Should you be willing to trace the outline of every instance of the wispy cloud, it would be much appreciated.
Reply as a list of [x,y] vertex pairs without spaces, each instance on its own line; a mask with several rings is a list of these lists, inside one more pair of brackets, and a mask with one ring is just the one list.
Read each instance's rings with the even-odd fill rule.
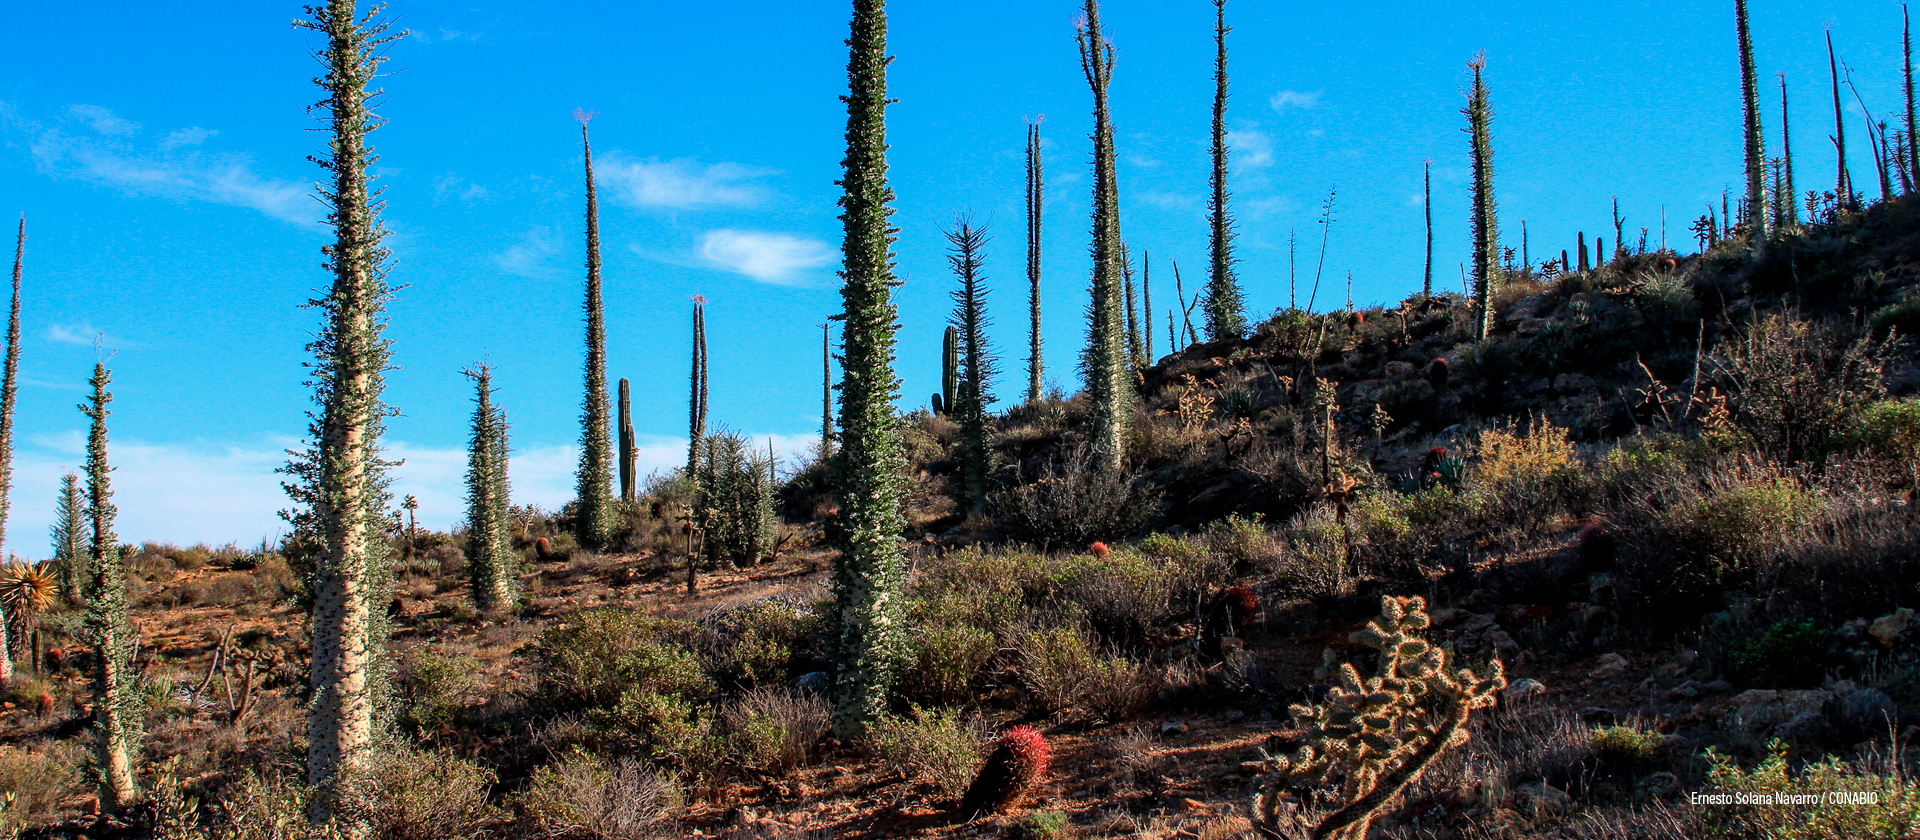
[[808,272],[832,264],[840,254],[829,243],[785,234],[724,229],[707,232],[701,241],[700,256],[709,263],[763,282],[781,285],[800,285]]
[[88,321],[83,320],[77,324],[55,324],[48,327],[47,339],[55,343],[85,346],[93,346],[97,343],[105,347],[124,347],[137,346],[136,343],[118,336],[109,335],[103,330],[96,328]]
[[550,261],[560,253],[561,247],[557,234],[551,227],[536,225],[523,234],[518,242],[493,255],[494,262],[500,269],[514,275],[536,279],[551,277],[557,269]]
[[1296,108],[1309,109],[1317,106],[1324,91],[1297,91],[1288,89],[1279,91],[1270,98],[1269,103],[1274,110],[1283,112],[1289,108]]
[[139,123],[114,115],[110,109],[88,104],[74,104],[67,109],[69,115],[87,124],[95,131],[103,135],[118,136],[130,136],[138,132],[141,127]]
[[434,201],[438,203],[450,197],[456,197],[468,203],[487,198],[490,193],[485,187],[461,177],[449,174],[435,181],[434,188]]
[[766,191],[755,179],[775,174],[775,170],[725,162],[703,165],[689,159],[661,160],[656,159],[636,160],[613,154],[595,165],[596,177],[616,199],[631,206],[693,209],[706,207],[751,206],[765,199]]
[[219,132],[197,126],[175,130],[156,140],[138,140],[139,124],[114,115],[110,110],[95,105],[71,105],[64,115],[46,123],[29,118],[8,102],[0,102],[0,129],[21,136],[38,169],[49,176],[101,183],[129,194],[216,203],[253,209],[280,220],[316,226],[325,213],[309,194],[311,187],[308,183],[276,179],[256,171],[250,158],[244,154],[208,151],[200,148]]
[[1274,157],[1273,143],[1270,136],[1252,125],[1245,128],[1229,131],[1227,137],[1228,144],[1232,152],[1232,162],[1242,167],[1265,167],[1272,164]]

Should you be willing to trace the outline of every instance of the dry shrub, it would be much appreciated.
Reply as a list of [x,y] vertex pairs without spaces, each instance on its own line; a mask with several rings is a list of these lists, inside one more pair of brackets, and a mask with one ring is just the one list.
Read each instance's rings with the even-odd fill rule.
[[0,792],[12,792],[17,798],[14,804],[0,813],[0,837],[11,837],[26,827],[50,821],[57,816],[59,804],[79,778],[78,769],[84,760],[79,745],[70,743],[30,753],[11,746],[0,746]]
[[680,807],[679,790],[651,767],[631,756],[614,761],[575,749],[559,761],[536,769],[525,790],[514,800],[536,837],[550,838],[582,838],[586,840],[647,840],[679,834],[660,825]]
[[751,771],[778,778],[803,765],[828,725],[829,711],[825,701],[813,694],[774,687],[762,687],[751,691],[729,705],[721,715],[735,748],[734,755],[741,766]]
[[1048,548],[1059,546],[1083,546],[1095,541],[1119,539],[1139,530],[1159,514],[1162,504],[1159,490],[1135,474],[1095,467],[1083,446],[1065,454],[1043,469],[1035,479],[1000,489],[989,498],[988,508],[994,519],[1009,536]]
[[909,696],[941,705],[959,704],[973,697],[972,686],[975,678],[997,650],[995,635],[991,629],[963,623],[937,624],[930,623],[917,627],[910,640],[914,666],[902,675],[902,691]]
[[488,803],[488,794],[496,779],[493,772],[446,749],[420,750],[397,744],[373,761],[368,783],[373,794],[369,799],[370,812],[364,816],[379,836],[388,840],[459,840],[486,836],[492,823],[500,817],[498,810]]
[[886,716],[876,722],[872,730],[871,742],[884,761],[909,778],[925,778],[933,782],[945,796],[957,797],[966,791],[984,754],[988,729],[983,721],[958,709],[922,709],[915,705],[905,717]]
[[1014,678],[1025,691],[1030,709],[1039,714],[1051,714],[1078,707],[1107,720],[1119,721],[1140,708],[1158,686],[1149,671],[1124,658],[1101,655],[1083,628],[1071,624],[1027,631],[1016,644]]
[[1720,346],[1712,355],[1713,365],[1732,398],[1731,421],[1768,455],[1787,463],[1817,460],[1850,435],[1863,407],[1886,394],[1882,373],[1894,353],[1891,340],[1874,340],[1868,333],[1854,337],[1841,327],[1771,313]]

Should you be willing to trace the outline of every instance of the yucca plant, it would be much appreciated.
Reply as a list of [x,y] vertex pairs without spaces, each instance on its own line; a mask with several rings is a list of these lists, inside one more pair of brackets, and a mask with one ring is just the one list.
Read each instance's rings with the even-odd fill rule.
[[[390,498],[380,440],[391,408],[382,401],[385,371],[391,366],[384,305],[395,291],[387,282],[386,232],[370,185],[375,157],[366,137],[383,123],[370,109],[382,92],[371,87],[385,58],[385,45],[406,36],[371,14],[359,16],[354,0],[332,0],[307,8],[308,18],[296,25],[325,36],[325,47],[315,52],[325,71],[316,81],[327,97],[320,104],[330,136],[328,153],[315,159],[333,180],[320,190],[335,240],[323,248],[332,277],[331,290],[308,305],[320,309],[326,321],[318,338],[307,347],[315,358],[308,365],[318,410],[310,416],[308,445],[282,470],[294,479],[284,484],[297,509],[284,514],[293,526],[295,544],[305,547],[310,558],[312,664],[307,739],[308,780],[314,791],[308,818],[316,825],[332,822],[336,814],[364,813],[358,802],[391,694],[390,662],[385,655],[387,616],[384,606],[391,576],[385,512]],[[94,581],[120,580],[112,534],[99,526],[105,478],[103,426],[99,468],[92,476]],[[356,837],[366,831],[361,821],[347,816],[339,828]],[[89,590],[89,610],[111,609],[100,603],[102,585]]]
[[956,229],[944,233],[951,247],[948,261],[960,285],[950,294],[955,304],[948,331],[957,335],[960,343],[958,381],[952,413],[960,428],[958,455],[962,510],[978,512],[984,504],[992,471],[992,422],[986,406],[994,399],[989,387],[998,370],[998,360],[988,344],[986,334],[990,321],[985,310],[987,290],[983,284],[981,252],[986,242],[985,231],[963,220]]
[[901,509],[903,456],[893,404],[899,393],[894,365],[897,310],[890,297],[895,281],[891,250],[896,231],[889,223],[893,193],[887,182],[885,119],[888,96],[885,0],[854,0],[849,39],[846,151],[840,183],[843,229],[842,314],[841,448],[835,486],[841,504],[834,541],[842,552],[835,562],[832,583],[834,734],[842,738],[865,737],[868,725],[886,711],[905,648],[901,634],[903,615],[899,592],[904,579],[904,519]]
[[1205,322],[1209,341],[1242,337],[1246,330],[1243,295],[1235,275],[1232,242],[1234,238],[1233,221],[1229,208],[1226,110],[1229,93],[1226,36],[1231,31],[1224,22],[1225,0],[1213,0],[1216,10],[1216,32],[1215,91],[1211,130],[1211,161],[1209,211],[1210,270]]
[[606,375],[605,329],[602,296],[601,261],[597,211],[597,197],[588,129],[592,114],[576,110],[575,116],[581,127],[584,159],[586,203],[586,282],[584,312],[586,327],[585,389],[582,418],[581,459],[577,474],[577,507],[575,525],[580,543],[592,547],[603,545],[614,527],[615,509],[611,493],[612,476],[609,431],[610,423]]
[[36,673],[40,672],[38,644],[34,640],[39,616],[47,610],[59,596],[61,586],[55,570],[50,563],[27,563],[15,558],[0,568],[0,605],[4,605],[4,610],[0,610],[0,628],[5,628],[8,620],[12,622],[11,630],[15,642],[25,647],[25,660]]
[[465,552],[471,569],[474,605],[483,610],[513,610],[518,598],[519,555],[512,550],[508,512],[510,504],[508,476],[508,427],[504,410],[494,404],[490,365],[478,364],[462,373],[475,381],[476,393],[470,441],[467,481],[468,522]]
[[137,676],[133,662],[136,639],[128,618],[126,578],[113,526],[116,510],[111,501],[110,470],[107,459],[107,418],[112,395],[105,389],[112,379],[103,364],[96,364],[91,380],[92,392],[89,402],[78,407],[90,420],[87,461],[87,517],[90,526],[92,550],[87,578],[85,632],[94,654],[93,680],[96,698],[94,770],[103,808],[113,811],[133,804],[139,799],[135,766],[140,759],[145,707],[135,686]]
[[1127,368],[1122,291],[1124,267],[1119,226],[1119,207],[1113,136],[1108,99],[1115,50],[1102,34],[1097,0],[1085,0],[1082,18],[1077,21],[1076,36],[1082,67],[1094,97],[1094,153],[1091,302],[1088,309],[1087,344],[1080,361],[1089,403],[1089,432],[1093,462],[1108,469],[1119,469],[1124,455],[1126,433],[1137,397]]
[[1493,183],[1493,156],[1489,129],[1492,113],[1483,79],[1485,56],[1482,52],[1467,64],[1473,75],[1473,85],[1468,104],[1463,112],[1468,118],[1472,148],[1473,258],[1473,291],[1476,302],[1475,338],[1480,341],[1487,340],[1493,324],[1492,298],[1499,271],[1498,261],[1500,253]]

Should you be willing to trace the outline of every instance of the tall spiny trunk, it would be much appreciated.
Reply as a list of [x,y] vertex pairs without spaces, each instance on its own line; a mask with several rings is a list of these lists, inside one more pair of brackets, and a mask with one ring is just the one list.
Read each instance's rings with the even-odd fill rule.
[[900,473],[904,465],[893,403],[899,393],[894,368],[897,312],[890,295],[895,284],[891,250],[896,231],[889,224],[893,194],[887,182],[885,123],[887,99],[885,0],[854,0],[849,40],[846,148],[842,175],[843,269],[843,336],[841,402],[842,449],[837,490],[841,503],[833,583],[834,681],[833,731],[838,738],[863,738],[869,723],[885,712],[903,655],[902,608],[898,594],[905,575]]
[[[1750,35],[1746,0],[1735,0],[1736,22],[1744,116],[1746,185],[1747,189],[1747,222],[1749,226],[1749,245],[1757,251],[1767,237],[1768,220],[1766,215],[1765,152],[1759,102],[1758,83]],[[1624,245],[1616,238],[1616,248]]]
[[[1431,159],[1426,159],[1423,163],[1423,185],[1425,208],[1426,242],[1425,269],[1423,287],[1423,300],[1432,299],[1433,255],[1434,237],[1432,219],[1431,188]],[[1291,274],[1291,252],[1292,238],[1290,233],[1290,276]]]
[[1043,171],[1038,119],[1028,125],[1026,205],[1027,219],[1027,275],[1029,283],[1029,310],[1030,322],[1027,401],[1029,405],[1036,404],[1042,397],[1043,360],[1042,355],[1040,286],[1041,278],[1041,244],[1043,181]]
[[1155,359],[1152,348],[1153,339],[1152,330],[1150,283],[1150,252],[1144,251],[1141,266],[1142,283],[1141,288],[1141,309],[1142,321],[1141,342],[1147,365],[1152,365]]
[[1781,72],[1779,76],[1781,90],[1782,164],[1784,186],[1783,211],[1782,215],[1787,225],[1798,225],[1797,205],[1797,195],[1794,183],[1788,112],[1788,94],[1785,73]]
[[832,409],[832,389],[830,339],[830,325],[824,322],[821,326],[823,331],[822,346],[822,369],[823,373],[822,388],[823,404],[822,408],[821,455],[823,460],[831,457],[834,450],[834,427]]
[[1211,171],[1209,209],[1211,268],[1206,316],[1206,326],[1209,341],[1242,337],[1246,330],[1243,296],[1234,271],[1235,259],[1232,252],[1233,222],[1228,205],[1230,195],[1227,188],[1228,164],[1226,109],[1229,92],[1227,69],[1226,34],[1231,31],[1224,23],[1224,0],[1213,0],[1216,7],[1216,31],[1215,94],[1212,119]]
[[692,323],[690,389],[690,443],[687,476],[692,479],[699,464],[699,453],[706,430],[707,408],[707,350],[704,327],[704,297],[697,296],[693,298]]
[[1833,139],[1837,153],[1836,191],[1837,206],[1844,209],[1852,207],[1852,186],[1846,163],[1846,144],[1840,90],[1840,76],[1829,30],[1826,34],[1826,41],[1829,51],[1835,125],[1835,132]]
[[507,499],[507,429],[503,411],[494,405],[490,366],[479,364],[464,373],[475,381],[476,393],[471,436],[467,482],[469,514],[466,553],[471,565],[473,580],[473,600],[481,610],[512,610],[518,598],[518,556],[512,552],[506,519]]
[[630,503],[637,501],[637,444],[632,419],[631,384],[625,376],[618,379],[618,462],[620,485],[620,497],[623,502]]
[[581,458],[577,478],[578,507],[576,528],[581,544],[597,548],[608,539],[613,525],[612,478],[609,428],[610,422],[606,376],[606,341],[602,300],[601,258],[597,215],[597,197],[588,132],[589,113],[575,112],[582,131],[586,201],[586,283],[584,309],[586,328],[585,389],[582,419]]
[[[19,358],[19,337],[20,293],[23,271],[25,226],[24,215],[19,223],[12,279],[12,296],[8,327],[4,374],[0,379],[0,546],[4,545],[11,476],[12,432]],[[10,646],[7,637],[7,618],[4,608],[0,608],[0,688],[10,684],[13,674]]]
[[1133,279],[1134,266],[1129,249],[1123,241],[1122,245],[1123,279],[1123,297],[1125,312],[1126,342],[1130,369],[1138,376],[1145,366],[1145,354],[1142,345],[1136,306],[1137,301]]
[[984,507],[988,483],[993,471],[992,424],[986,407],[993,399],[989,385],[997,371],[997,359],[988,344],[986,333],[991,321],[985,310],[987,291],[983,283],[981,252],[986,241],[985,231],[963,220],[956,230],[944,233],[952,248],[947,259],[960,284],[951,296],[955,304],[950,323],[960,338],[960,371],[955,405],[951,409],[960,429],[958,454],[963,511],[978,512]]
[[[284,486],[303,512],[288,514],[303,542],[313,548],[311,700],[308,722],[308,780],[314,791],[308,818],[317,825],[341,815],[364,814],[360,805],[390,691],[386,611],[374,605],[384,604],[391,575],[385,532],[388,482],[379,443],[390,408],[382,401],[385,371],[391,366],[384,305],[394,291],[386,281],[388,253],[369,171],[376,159],[365,138],[382,123],[369,109],[381,92],[369,89],[384,59],[384,45],[407,33],[386,34],[387,23],[356,16],[355,0],[331,0],[324,6],[308,7],[310,19],[296,25],[327,35],[326,74],[317,81],[328,96],[322,103],[332,135],[328,155],[318,160],[334,179],[322,191],[335,241],[323,249],[333,276],[330,292],[308,304],[322,310],[327,321],[319,338],[307,347],[315,358],[309,365],[320,411],[309,426],[310,444],[283,469],[297,480]],[[368,827],[350,815],[341,827],[350,837],[363,835]],[[95,557],[102,555],[101,536],[96,532]]]
[[1920,183],[1920,140],[1916,130],[1917,125],[1910,22],[1908,16],[1907,5],[1903,3],[1903,56],[1904,78],[1903,91],[1906,109],[1906,130],[1907,172],[1910,180]]
[[62,484],[56,506],[56,520],[52,529],[54,560],[61,565],[63,592],[69,604],[77,606],[84,603],[83,595],[90,551],[84,519],[86,503],[77,474],[69,472],[62,475]]
[[113,398],[106,388],[112,378],[102,363],[97,363],[91,380],[92,392],[89,402],[78,407],[90,420],[87,461],[88,483],[87,513],[93,535],[87,587],[86,633],[94,648],[95,716],[95,758],[103,810],[118,810],[132,804],[140,797],[135,778],[143,732],[143,703],[136,689],[133,664],[134,636],[128,621],[124,571],[113,526],[116,511],[111,502],[110,470],[107,460],[107,406]]
[[1094,96],[1094,161],[1090,299],[1086,348],[1082,357],[1082,370],[1090,405],[1091,454],[1097,467],[1118,470],[1122,463],[1126,430],[1133,412],[1135,393],[1126,369],[1121,282],[1123,275],[1113,134],[1109,113],[1108,95],[1114,52],[1101,33],[1097,0],[1086,0],[1083,18],[1076,33],[1083,71]]
[[1483,79],[1484,53],[1468,63],[1474,77],[1468,106],[1462,111],[1468,118],[1472,145],[1473,175],[1473,279],[1477,310],[1475,325],[1476,340],[1485,341],[1489,336],[1493,322],[1492,297],[1499,270],[1498,262],[1499,254],[1496,209],[1493,187],[1493,167],[1489,125],[1492,115]]

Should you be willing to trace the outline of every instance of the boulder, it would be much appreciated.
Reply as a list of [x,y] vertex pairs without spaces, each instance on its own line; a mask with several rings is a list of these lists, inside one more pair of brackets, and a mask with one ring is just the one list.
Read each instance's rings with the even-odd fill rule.
[[1628,668],[1630,663],[1620,654],[1611,652],[1602,655],[1595,660],[1595,666],[1589,673],[1590,677],[1598,679],[1614,677],[1624,673]]

